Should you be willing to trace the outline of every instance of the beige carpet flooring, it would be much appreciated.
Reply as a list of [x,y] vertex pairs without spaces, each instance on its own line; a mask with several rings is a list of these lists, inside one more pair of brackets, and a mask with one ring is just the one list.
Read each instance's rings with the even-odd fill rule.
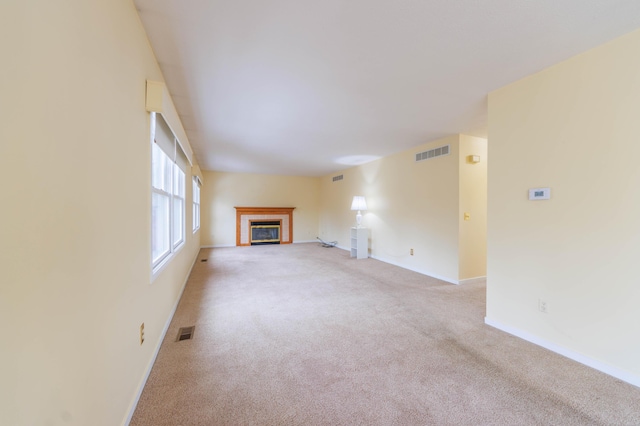
[[[349,258],[348,252],[335,248],[323,248],[316,244],[202,249],[133,417],[131,425],[583,425],[640,425],[640,389],[485,325],[485,284],[457,286],[371,259],[357,260]],[[195,325],[194,339],[176,342],[178,327]]]

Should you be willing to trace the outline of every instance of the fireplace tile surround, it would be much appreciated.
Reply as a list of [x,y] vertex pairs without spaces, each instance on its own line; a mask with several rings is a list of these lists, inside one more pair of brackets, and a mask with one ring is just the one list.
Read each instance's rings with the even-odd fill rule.
[[271,220],[281,220],[282,224],[281,229],[280,244],[290,244],[293,240],[293,219],[292,214],[295,207],[235,207],[236,211],[236,246],[247,246],[251,245],[250,238],[250,225],[251,221]]

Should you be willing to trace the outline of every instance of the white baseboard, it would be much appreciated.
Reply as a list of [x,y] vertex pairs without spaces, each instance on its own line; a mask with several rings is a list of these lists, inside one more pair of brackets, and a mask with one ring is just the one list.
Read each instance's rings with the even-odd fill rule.
[[[487,277],[477,277],[458,281],[445,277],[426,271],[410,267],[382,257],[377,256],[369,255],[370,258],[402,268],[406,269],[434,278],[456,285],[461,284],[469,284],[477,282],[483,282]],[[335,247],[346,251],[350,251],[350,247],[345,247],[340,245],[336,245]]]
[[568,358],[621,380],[635,386],[640,387],[640,376],[633,374],[592,358],[545,340],[537,336],[514,327],[508,326],[487,317],[484,318],[486,324],[505,332],[537,345]]
[[[441,280],[449,283],[458,285],[463,284],[470,284],[484,282],[487,276],[483,276],[460,280],[452,279],[419,269],[410,267],[382,257],[369,255],[369,257],[386,263],[406,269]],[[201,248],[216,248],[237,247],[234,245],[209,245],[205,246],[201,246]],[[320,243],[317,239],[315,240],[306,240],[294,241],[293,244],[306,243]],[[339,245],[333,247],[335,247],[346,251],[350,251],[350,248]]]
[[469,284],[482,283],[486,281],[486,276],[481,276],[477,277],[464,279],[458,281],[458,284],[462,285],[465,284]]
[[389,259],[384,258],[377,256],[370,256],[371,258],[406,269],[431,277],[453,284],[459,284],[459,281],[432,273],[428,271],[422,270],[398,263]]
[[[459,284],[458,280],[455,280],[434,274],[427,271],[421,270],[403,265],[389,259],[384,258],[377,256],[369,255],[370,258],[399,267],[405,269],[415,272],[453,284]],[[337,245],[336,247],[343,250],[350,251],[350,248],[345,247]]]
[[236,247],[236,245],[206,245],[199,247],[202,249],[219,248],[223,248]]
[[171,322],[174,316],[192,271],[197,261],[199,255],[199,251],[196,253],[190,269],[185,279],[178,297],[171,311],[162,331],[159,339],[147,368],[139,386],[135,397],[128,411],[128,414],[123,423],[124,426],[128,426],[131,421],[133,415],[152,369]]

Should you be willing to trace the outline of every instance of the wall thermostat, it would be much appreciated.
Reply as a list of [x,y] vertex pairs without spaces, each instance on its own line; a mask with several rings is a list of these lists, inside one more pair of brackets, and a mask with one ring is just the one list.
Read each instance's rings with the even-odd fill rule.
[[550,188],[531,188],[533,189],[529,189],[529,200],[549,200],[550,198]]

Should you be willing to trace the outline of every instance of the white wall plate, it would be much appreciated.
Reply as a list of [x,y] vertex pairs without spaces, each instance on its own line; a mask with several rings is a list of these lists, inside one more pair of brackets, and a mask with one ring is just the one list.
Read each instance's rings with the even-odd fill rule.
[[533,189],[529,189],[529,200],[549,200],[550,198],[550,188],[531,188]]

